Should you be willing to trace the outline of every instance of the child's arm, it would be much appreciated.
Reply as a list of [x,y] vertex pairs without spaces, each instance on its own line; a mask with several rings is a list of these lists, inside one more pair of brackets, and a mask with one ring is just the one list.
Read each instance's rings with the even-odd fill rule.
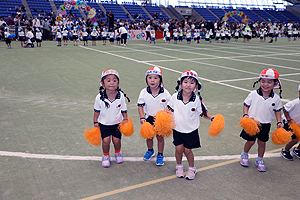
[[128,112],[122,112],[123,117],[123,121],[128,120],[127,113]]
[[281,111],[275,111],[275,116],[277,120],[277,128],[282,128],[283,126],[281,120]]
[[206,115],[207,116],[203,115],[203,118],[210,120],[213,120],[214,116],[215,115],[210,115],[207,111]]
[[250,108],[244,105],[243,108],[243,117],[245,117],[249,118],[248,111],[249,109]]
[[100,114],[100,112],[94,112],[94,118],[93,123],[94,121],[94,127],[98,127],[99,129],[98,118]]
[[143,106],[138,106],[138,112],[140,116],[140,122],[142,125],[145,121],[146,123],[146,120],[144,114]]
[[292,121],[291,117],[290,117],[288,112],[286,112],[283,108],[283,112],[287,120],[289,125],[290,125]]

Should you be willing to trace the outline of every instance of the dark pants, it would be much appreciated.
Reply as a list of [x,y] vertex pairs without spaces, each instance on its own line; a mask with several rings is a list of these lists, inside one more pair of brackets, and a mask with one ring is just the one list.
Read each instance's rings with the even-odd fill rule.
[[125,33],[121,35],[121,44],[126,44],[127,40],[127,33]]
[[148,31],[146,31],[146,40],[150,39],[150,32]]

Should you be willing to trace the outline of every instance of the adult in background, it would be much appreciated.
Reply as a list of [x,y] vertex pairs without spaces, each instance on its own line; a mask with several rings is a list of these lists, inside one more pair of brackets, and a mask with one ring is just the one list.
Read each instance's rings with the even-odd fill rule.
[[109,13],[107,13],[107,16],[109,24],[109,32],[112,32],[114,28],[114,13],[113,15],[112,11],[111,9]]
[[43,40],[50,40],[50,24],[47,18],[46,18],[43,24]]
[[14,25],[14,22],[11,16],[8,16],[8,20],[6,22],[7,26],[11,27],[12,26]]
[[21,17],[21,15],[15,15],[14,21],[15,29],[15,34],[17,39],[18,37],[18,29],[20,26],[21,19],[20,21]]
[[123,24],[119,29],[119,31],[121,34],[121,45],[126,46],[127,42],[127,31],[125,27],[124,26]]

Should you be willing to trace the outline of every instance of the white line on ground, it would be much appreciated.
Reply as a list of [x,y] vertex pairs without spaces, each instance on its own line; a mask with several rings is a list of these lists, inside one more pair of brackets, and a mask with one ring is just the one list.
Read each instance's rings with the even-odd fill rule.
[[[44,154],[35,154],[20,152],[19,152],[0,151],[0,156],[11,157],[27,158],[34,159],[40,159],[61,160],[82,161],[102,161],[102,157],[98,156],[76,156],[64,155]],[[221,156],[195,156],[195,160],[197,161],[204,160],[227,160],[236,159],[240,158],[240,155],[223,155]],[[124,161],[137,162],[139,162],[144,161],[142,157],[123,157]],[[281,157],[280,153],[267,153],[263,156],[266,157]],[[176,161],[175,157],[164,157],[164,161]],[[251,158],[256,158],[258,154],[249,154],[250,159]],[[111,157],[111,161],[115,161],[115,157]],[[154,156],[150,161],[155,161],[155,160]],[[185,156],[182,160],[186,160]]]

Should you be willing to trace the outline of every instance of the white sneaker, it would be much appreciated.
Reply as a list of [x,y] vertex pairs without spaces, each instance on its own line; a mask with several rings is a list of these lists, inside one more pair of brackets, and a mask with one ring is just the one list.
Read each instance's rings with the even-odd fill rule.
[[194,167],[190,167],[189,166],[188,171],[185,178],[189,180],[193,180],[194,179],[197,172],[196,168]]
[[108,154],[107,156],[103,156],[102,159],[102,166],[106,168],[110,167],[110,157]]
[[182,164],[180,165],[177,164],[176,167],[176,176],[179,178],[184,178],[183,164],[182,166]]
[[123,163],[123,156],[121,152],[117,153],[115,153],[115,159],[118,165],[119,164]]

